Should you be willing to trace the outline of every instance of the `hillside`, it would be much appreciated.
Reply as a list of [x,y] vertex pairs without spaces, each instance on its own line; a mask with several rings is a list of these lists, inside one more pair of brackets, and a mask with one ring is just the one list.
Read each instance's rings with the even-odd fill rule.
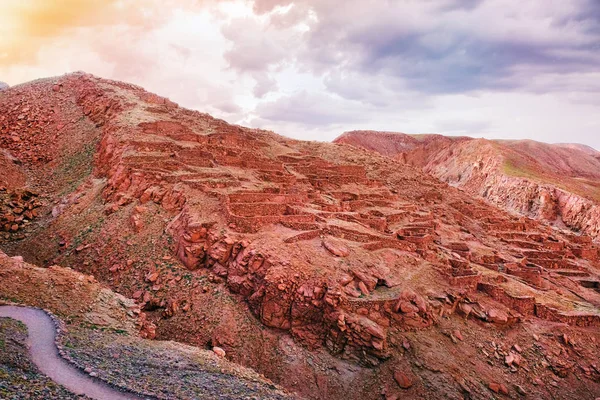
[[[134,398],[155,399],[189,398],[215,399],[231,398],[283,400],[293,398],[277,388],[262,376],[219,357],[215,352],[168,341],[155,341],[147,339],[154,336],[154,325],[147,320],[146,315],[134,301],[113,292],[96,281],[94,277],[66,268],[55,266],[40,268],[26,263],[19,257],[10,258],[0,251],[0,317],[5,310],[4,303],[26,304],[52,312],[59,329],[56,341],[61,358],[87,375],[97,378],[110,387],[145,395]],[[27,351],[32,348],[26,327],[11,320],[0,318],[0,396],[4,398],[30,398],[34,399],[79,398],[47,378],[33,364]]]
[[[600,353],[600,308],[599,249],[588,236],[559,231],[528,218],[514,216],[409,165],[415,159],[428,159],[427,172],[449,160],[443,141],[457,142],[466,158],[471,140],[424,136],[402,139],[395,148],[412,147],[404,163],[391,163],[388,157],[349,145],[295,141],[271,132],[235,126],[176,104],[132,85],[80,73],[31,82],[0,92],[0,146],[12,173],[0,195],[0,249],[39,266],[61,265],[95,277],[102,284],[136,302],[153,332],[141,328],[141,336],[177,341],[200,347],[223,347],[228,360],[249,367],[304,398],[321,399],[475,398],[536,393],[540,398],[591,399],[600,395],[600,375],[596,363]],[[466,175],[449,175],[445,181],[467,180]],[[486,150],[494,155],[496,143],[488,143]],[[455,172],[464,166],[456,161]]]
[[[357,131],[347,133],[337,138],[335,142],[351,144],[373,150],[420,168],[443,181],[460,188],[475,196],[480,196],[508,211],[513,212],[551,224],[560,228],[566,228],[596,237],[600,234],[600,210],[597,205],[600,200],[600,153],[590,147],[576,144],[548,144],[527,140],[494,141],[479,139],[446,137],[439,135],[422,135],[420,140],[413,139],[421,135]],[[411,143],[404,150],[398,147],[398,143]]]

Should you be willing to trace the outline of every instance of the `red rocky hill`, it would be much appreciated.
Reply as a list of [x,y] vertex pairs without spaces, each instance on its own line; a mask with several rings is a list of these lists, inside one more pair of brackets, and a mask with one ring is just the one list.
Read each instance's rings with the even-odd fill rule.
[[0,193],[0,248],[10,255],[19,255],[38,265],[61,264],[92,275],[115,291],[136,300],[156,329],[140,331],[140,335],[224,348],[228,359],[256,369],[300,396],[317,399],[480,398],[528,393],[538,398],[592,398],[600,396],[600,308],[599,249],[588,236],[553,229],[534,220],[508,214],[405,163],[392,164],[388,158],[350,145],[295,141],[270,132],[236,126],[195,111],[191,111],[132,85],[78,73],[13,87],[0,93],[0,144],[15,175]]
[[591,147],[575,144],[547,144],[528,140],[494,141],[461,137],[446,137],[439,135],[412,135],[384,132],[357,131],[346,133],[336,139],[336,143],[346,143],[373,150],[420,168],[443,181],[460,188],[475,196],[482,197],[506,210],[546,222],[558,227],[586,233],[596,238],[600,233],[600,210],[597,205],[600,200],[600,153]]

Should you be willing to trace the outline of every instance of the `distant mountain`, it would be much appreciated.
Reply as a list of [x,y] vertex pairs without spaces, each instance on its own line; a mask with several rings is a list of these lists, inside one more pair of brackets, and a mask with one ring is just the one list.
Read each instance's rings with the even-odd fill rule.
[[577,149],[584,152],[596,157],[600,157],[600,152],[599,152],[595,149],[589,146],[581,144],[571,143],[561,143],[559,144],[555,144],[554,146],[567,148],[570,149]]
[[9,88],[9,85],[1,81],[0,82],[0,91]]
[[567,227],[577,232],[584,232],[597,238],[600,234],[600,153],[591,147],[579,144],[549,144],[528,140],[491,140],[462,137],[449,137],[431,134],[419,135],[409,135],[402,133],[363,131],[346,132],[334,141],[363,147],[397,159],[402,162],[419,167],[443,181],[460,188],[473,195],[481,196],[507,210],[544,221],[562,227]]

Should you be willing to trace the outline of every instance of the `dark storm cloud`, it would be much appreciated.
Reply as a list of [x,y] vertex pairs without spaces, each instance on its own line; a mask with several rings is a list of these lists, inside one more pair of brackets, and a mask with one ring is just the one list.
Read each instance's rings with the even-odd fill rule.
[[[360,20],[356,20],[356,14],[346,11],[347,19],[331,13],[331,8],[314,5],[318,21],[308,34],[308,47],[303,61],[321,70],[342,64],[349,69],[361,71],[368,75],[380,74],[405,79],[410,89],[426,93],[457,93],[478,90],[507,90],[523,88],[540,72],[562,74],[594,72],[600,70],[598,54],[600,47],[600,2],[580,1],[572,2],[579,6],[572,11],[550,16],[543,11],[544,2],[537,2],[538,9],[528,15],[513,16],[510,9],[502,10],[505,15],[494,15],[481,9],[485,1],[461,2],[443,2],[443,6],[419,9],[414,2],[407,1],[405,5],[412,4],[412,12],[401,6],[403,2],[391,3],[366,11]],[[515,24],[514,31],[494,32],[494,24]],[[531,77],[524,74],[524,68],[532,68]],[[566,39],[570,36],[573,40],[560,40],[562,33]],[[516,68],[520,69],[519,76],[513,75]],[[336,13],[345,13],[342,6]],[[532,29],[523,28],[531,23]],[[427,4],[442,4],[440,1]]]
[[[407,89],[426,94],[460,93],[481,90],[518,90],[542,92],[565,87],[560,81],[561,76],[599,72],[600,65],[600,0],[575,0],[570,2],[547,0],[532,1],[519,4],[511,0],[407,0],[371,2],[367,8],[363,0],[255,0],[254,12],[271,15],[272,25],[284,31],[286,19],[295,25],[303,14],[310,29],[302,35],[281,35],[267,41],[243,39],[226,54],[231,67],[241,71],[264,69],[287,60],[293,62],[298,69],[326,75],[341,69],[370,76],[380,75],[405,81]],[[541,74],[555,74],[554,80],[545,79],[546,87],[536,84],[534,89],[529,89],[531,81],[539,78]],[[234,28],[232,36],[252,37],[252,30]],[[287,18],[272,10],[291,5],[292,11]]]
[[[564,55],[553,53],[556,49],[550,46],[531,43],[524,41],[505,40],[501,41],[486,41],[463,36],[455,38],[452,45],[446,48],[435,50],[420,45],[420,37],[412,36],[408,40],[404,38],[392,39],[388,45],[379,48],[375,46],[366,47],[365,56],[359,67],[367,73],[376,73],[383,72],[388,75],[399,75],[407,81],[409,87],[415,90],[428,93],[453,93],[477,90],[507,90],[520,88],[526,85],[534,74],[541,72],[564,74],[575,72],[591,72],[598,69],[597,58],[586,52]],[[514,67],[531,68],[531,75],[515,76]]]

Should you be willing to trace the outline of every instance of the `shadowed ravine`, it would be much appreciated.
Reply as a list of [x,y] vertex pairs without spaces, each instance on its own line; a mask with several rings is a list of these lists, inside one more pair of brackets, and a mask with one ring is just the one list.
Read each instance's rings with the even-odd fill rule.
[[44,311],[30,308],[13,306],[0,306],[0,317],[7,317],[20,321],[28,327],[28,345],[32,361],[38,367],[40,371],[54,381],[76,394],[82,394],[94,399],[103,400],[138,399],[143,398],[132,394],[123,393],[98,380],[92,378],[70,364],[59,356],[55,343],[56,331],[54,323],[50,317]]

